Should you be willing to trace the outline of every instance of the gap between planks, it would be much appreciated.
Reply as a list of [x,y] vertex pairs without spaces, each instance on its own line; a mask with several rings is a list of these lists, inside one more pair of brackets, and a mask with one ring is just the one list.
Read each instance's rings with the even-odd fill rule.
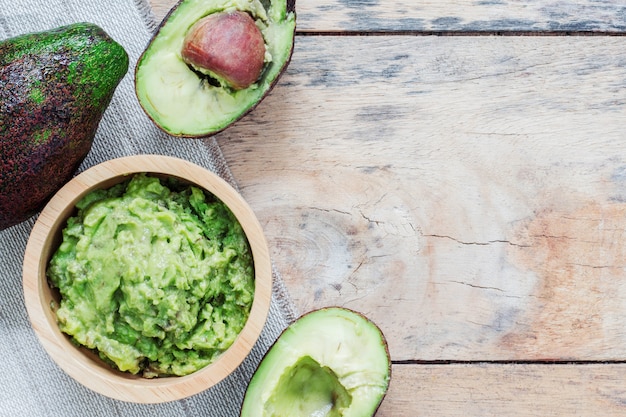
[[626,360],[392,360],[392,365],[478,365],[547,365],[551,366],[560,365],[622,365],[626,364]]
[[296,36],[399,36],[446,36],[469,37],[494,36],[509,37],[517,36],[538,37],[573,37],[578,36],[582,37],[593,36],[617,37],[626,36],[626,32],[602,31],[523,31],[515,30],[507,31],[503,30],[483,31],[458,31],[452,30],[448,31],[398,30],[400,31],[389,30],[367,31],[325,31],[303,30],[296,30]]

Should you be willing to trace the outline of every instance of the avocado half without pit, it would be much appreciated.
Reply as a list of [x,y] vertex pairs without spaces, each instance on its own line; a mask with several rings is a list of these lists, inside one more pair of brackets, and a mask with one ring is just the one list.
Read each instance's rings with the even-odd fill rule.
[[169,12],[138,61],[135,70],[135,88],[140,105],[156,126],[170,135],[182,137],[208,137],[223,130],[252,110],[271,90],[288,64],[292,55],[296,20],[294,0],[181,0]]
[[285,330],[266,354],[249,383],[242,406],[241,417],[365,417],[374,415],[387,392],[391,376],[391,365],[388,348],[382,332],[374,323],[358,312],[338,307],[329,307],[311,312],[301,317]]

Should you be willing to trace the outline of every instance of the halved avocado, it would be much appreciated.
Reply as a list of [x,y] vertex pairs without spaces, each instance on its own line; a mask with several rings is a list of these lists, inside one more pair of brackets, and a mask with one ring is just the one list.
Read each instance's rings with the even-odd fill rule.
[[241,417],[362,417],[374,415],[387,391],[391,376],[391,363],[386,341],[381,331],[375,324],[360,313],[340,307],[329,307],[311,312],[301,317],[285,330],[266,354],[249,383],[241,410]]
[[[169,12],[138,61],[135,70],[135,88],[140,105],[155,124],[168,134],[181,137],[208,137],[226,128],[249,112],[267,95],[289,63],[293,49],[296,20],[295,11],[295,0],[181,0]],[[195,66],[182,56],[185,40],[191,29],[202,19],[215,14],[242,13],[249,15],[262,35],[265,46],[264,61],[257,80],[245,88],[230,85],[218,74]],[[231,54],[236,57],[239,53],[237,44],[230,44],[228,48],[234,48]],[[226,48],[220,45],[216,50],[221,51]],[[231,37],[228,33],[223,39]]]

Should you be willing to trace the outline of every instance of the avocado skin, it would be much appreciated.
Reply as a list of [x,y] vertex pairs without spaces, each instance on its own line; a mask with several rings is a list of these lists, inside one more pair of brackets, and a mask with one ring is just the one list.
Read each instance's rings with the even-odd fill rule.
[[0,42],[0,231],[26,220],[38,212],[52,195],[71,177],[90,150],[100,121],[113,96],[115,89],[128,70],[129,58],[124,48],[113,40],[102,28],[90,23],[76,23],[47,31],[22,35]]

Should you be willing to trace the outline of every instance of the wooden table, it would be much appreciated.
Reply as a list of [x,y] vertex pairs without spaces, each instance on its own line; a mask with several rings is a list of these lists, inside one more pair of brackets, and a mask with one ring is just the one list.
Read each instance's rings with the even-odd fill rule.
[[[393,384],[377,416],[626,416],[626,41],[626,6],[612,0],[389,1],[297,0],[298,30],[292,62],[273,93],[251,114],[218,136],[218,141],[244,195],[258,215],[266,233],[274,261],[301,313],[323,306],[341,305],[363,312],[383,328],[393,360]],[[162,18],[175,0],[151,0],[156,17]]]

